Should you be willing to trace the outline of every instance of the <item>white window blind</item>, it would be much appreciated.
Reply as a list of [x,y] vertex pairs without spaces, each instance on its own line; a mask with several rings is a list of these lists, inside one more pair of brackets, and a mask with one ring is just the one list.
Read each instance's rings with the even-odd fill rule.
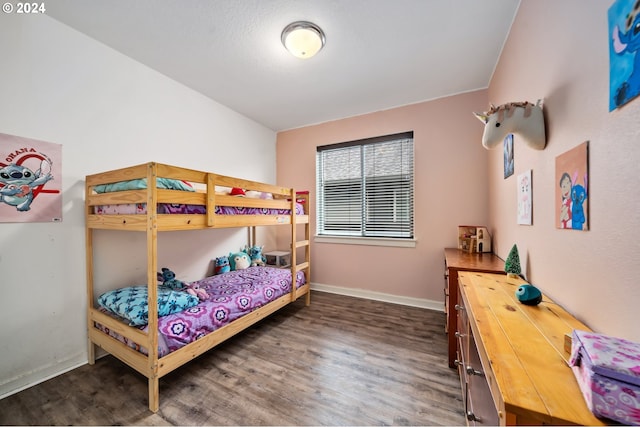
[[317,205],[317,235],[322,236],[347,236],[397,238],[412,239],[414,219],[414,189],[413,169],[414,163],[413,132],[398,134],[338,144],[317,147]]

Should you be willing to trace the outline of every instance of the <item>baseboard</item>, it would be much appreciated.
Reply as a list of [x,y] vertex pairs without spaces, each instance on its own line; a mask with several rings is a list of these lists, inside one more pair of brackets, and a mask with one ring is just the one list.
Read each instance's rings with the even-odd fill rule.
[[311,283],[311,289],[315,291],[324,292],[373,300],[398,304],[422,308],[428,309],[436,311],[444,312],[444,303],[426,299],[402,296],[395,295],[362,289],[350,288],[336,286],[317,283]]
[[55,364],[52,364],[30,372],[12,378],[0,384],[0,399],[4,398],[24,390],[70,371],[86,364],[87,364],[86,354],[79,354]]

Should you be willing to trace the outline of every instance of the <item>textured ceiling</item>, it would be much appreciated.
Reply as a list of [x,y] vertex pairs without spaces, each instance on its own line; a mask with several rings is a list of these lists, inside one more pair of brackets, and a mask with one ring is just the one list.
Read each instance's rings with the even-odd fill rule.
[[[47,3],[47,15],[89,36],[273,130],[278,131],[391,108],[487,87],[519,4],[518,0],[167,0],[56,0]],[[317,56],[306,60],[297,59],[286,51],[280,41],[281,30],[295,20],[309,20],[320,26],[326,34],[326,46]]]

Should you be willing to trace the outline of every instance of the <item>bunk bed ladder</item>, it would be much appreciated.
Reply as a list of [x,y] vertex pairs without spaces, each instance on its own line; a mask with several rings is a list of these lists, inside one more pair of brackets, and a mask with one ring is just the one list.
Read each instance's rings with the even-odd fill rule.
[[[296,191],[292,187],[291,192],[292,194],[291,199],[292,203],[291,210],[291,273],[292,281],[291,300],[294,301],[297,299],[297,290],[295,286],[298,271],[304,271],[307,282],[310,286],[310,228],[309,220],[304,223],[304,230],[305,235],[304,240],[298,240],[297,233],[298,226],[296,206],[298,197]],[[298,265],[297,258],[298,248],[304,248],[304,261]],[[310,306],[310,287],[305,296],[305,305]],[[310,209],[309,208],[307,199],[306,210]]]

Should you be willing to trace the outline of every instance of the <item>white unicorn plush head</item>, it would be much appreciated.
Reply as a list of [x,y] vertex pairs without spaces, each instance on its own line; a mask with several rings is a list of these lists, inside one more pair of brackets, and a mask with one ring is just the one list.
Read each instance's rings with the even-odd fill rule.
[[546,140],[544,119],[542,107],[542,100],[538,100],[536,105],[526,102],[517,102],[505,104],[496,107],[492,105],[490,110],[485,113],[473,113],[477,118],[482,121],[485,125],[482,143],[485,148],[490,149],[495,147],[502,143],[505,137],[509,134],[517,135],[531,147],[537,150],[543,150],[546,145]]

